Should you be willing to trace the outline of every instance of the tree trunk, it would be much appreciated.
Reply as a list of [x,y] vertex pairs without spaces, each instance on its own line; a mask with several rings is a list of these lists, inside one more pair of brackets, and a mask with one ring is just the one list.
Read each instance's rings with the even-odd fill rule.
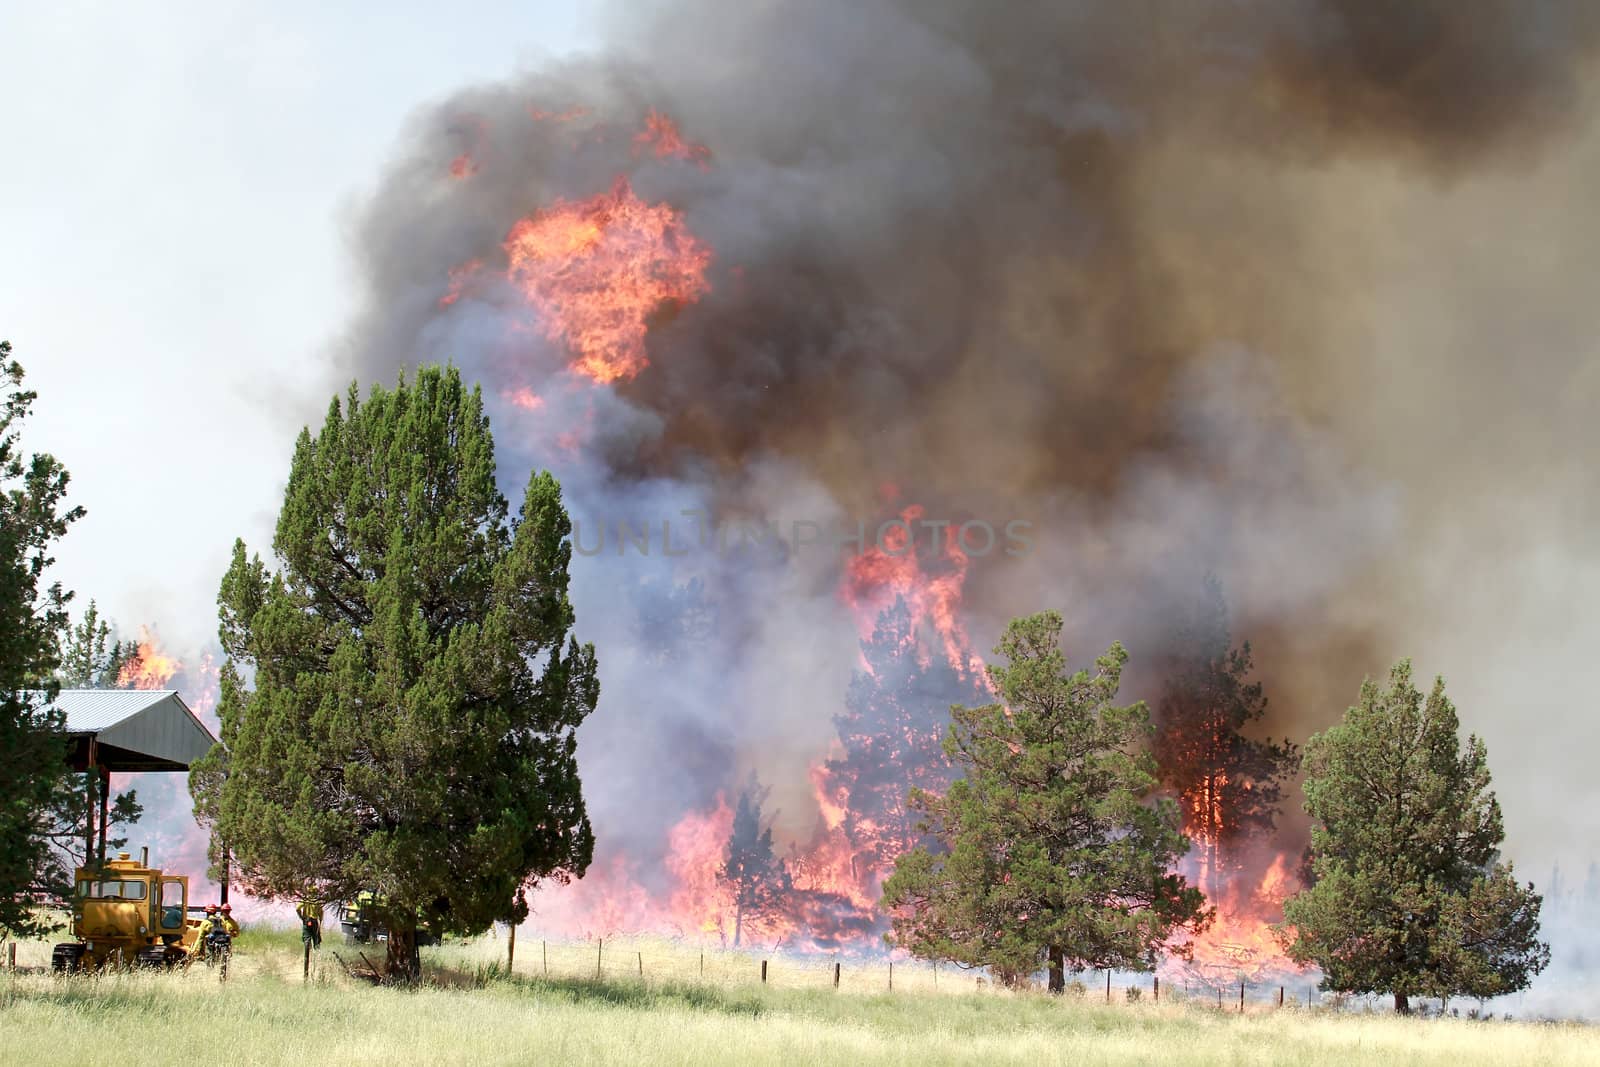
[[1394,1007],[1397,1014],[1404,1015],[1408,1015],[1411,1013],[1409,1003],[1409,999],[1407,994],[1397,992],[1394,995]]
[[1048,948],[1048,988],[1050,993],[1057,995],[1063,994],[1065,990],[1064,957],[1064,950],[1059,946],[1053,945]]
[[391,982],[412,984],[420,980],[420,958],[415,929],[402,930],[391,927],[388,934],[386,968],[386,977]]

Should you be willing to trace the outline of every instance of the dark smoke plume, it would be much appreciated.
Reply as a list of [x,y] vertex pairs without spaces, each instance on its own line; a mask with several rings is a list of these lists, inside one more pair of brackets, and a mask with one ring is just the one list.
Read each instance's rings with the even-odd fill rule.
[[[368,301],[343,344],[343,372],[370,381],[420,361],[452,359],[481,377],[494,399],[508,493],[536,461],[556,468],[579,516],[677,522],[685,507],[740,518],[879,521],[911,502],[942,518],[1032,522],[1034,553],[973,559],[964,604],[980,652],[1009,616],[1055,606],[1068,614],[1079,659],[1121,638],[1139,663],[1157,659],[1173,607],[1197,596],[1205,572],[1220,574],[1271,693],[1270,733],[1302,735],[1336,718],[1365,675],[1422,645],[1452,651],[1417,565],[1442,530],[1441,491],[1470,492],[1462,512],[1487,506],[1472,476],[1487,434],[1567,478],[1561,459],[1596,443],[1591,425],[1547,407],[1496,346],[1414,325],[1489,314],[1474,294],[1494,279],[1464,279],[1438,306],[1394,307],[1431,266],[1393,262],[1391,247],[1440,248],[1478,201],[1521,204],[1545,159],[1571,170],[1570,147],[1587,136],[1600,4],[1551,0],[997,4],[877,1],[857,3],[690,3],[618,12],[614,52],[474,87],[422,113],[355,230]],[[786,553],[580,559],[579,621],[601,645],[606,694],[582,749],[602,837],[657,848],[663,823],[755,767],[805,832],[804,763],[822,753],[855,660],[856,626],[837,600],[840,559],[796,550]],[[507,229],[544,205],[601,193],[622,172],[643,200],[669,202],[715,253],[707,295],[652,322],[648,368],[613,391],[563,402],[561,348],[513,325],[516,298],[490,286],[441,308],[451,269],[475,259],[502,270]],[[638,152],[630,139],[656,108],[712,154],[705,168]],[[1556,336],[1537,355],[1549,389],[1581,373],[1584,358]],[[578,426],[589,436],[578,455],[551,452],[550,438]],[[531,414],[499,398],[525,386],[551,401]],[[674,631],[690,576],[700,629]],[[462,154],[474,165],[465,181],[447,173]],[[1489,217],[1484,239],[1511,232]],[[1461,556],[1482,559],[1469,531]],[[1543,427],[1535,442],[1510,427]]]

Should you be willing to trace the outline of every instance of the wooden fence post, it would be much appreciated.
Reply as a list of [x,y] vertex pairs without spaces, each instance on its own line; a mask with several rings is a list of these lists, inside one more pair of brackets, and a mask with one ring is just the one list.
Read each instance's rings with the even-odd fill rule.
[[699,973],[702,978],[704,975],[704,952],[702,948],[700,953],[699,962]]
[[1223,1008],[1222,988],[1219,986],[1217,991],[1219,1011]]
[[15,973],[16,969],[16,943],[13,941],[8,944],[7,949],[7,965],[10,972]]
[[1111,996],[1111,971],[1108,967],[1106,974],[1106,1002],[1110,1004]]
[[508,951],[507,970],[509,976],[514,970],[514,956],[516,927],[514,923],[509,926],[508,941]]
[[1159,1002],[1160,990],[1159,974],[1154,977],[1154,984],[1153,999]]
[[1280,989],[1278,1001],[1278,1006],[1281,1008],[1284,1004],[1284,987],[1280,985]]
[[[311,952],[311,942],[308,935],[304,940],[303,981],[309,981],[309,968]],[[14,963],[14,946],[12,946],[13,950],[13,965]]]
[[542,969],[545,976],[548,977],[548,968],[547,941],[541,940]]
[[1245,993],[1245,981],[1241,978],[1240,987],[1239,1012],[1244,1013]]
[[602,965],[601,961],[603,949],[603,937],[597,940],[597,968],[596,975],[597,979],[602,978]]
[[764,985],[767,981],[768,969],[768,960],[762,960],[760,970],[761,981]]
[[893,992],[893,961],[890,959],[888,967],[888,987],[889,991]]
[[833,977],[833,988],[838,989],[840,985],[841,967],[839,962],[835,961]]
[[637,953],[638,957],[638,973],[641,978],[643,973],[642,968],[642,950]]

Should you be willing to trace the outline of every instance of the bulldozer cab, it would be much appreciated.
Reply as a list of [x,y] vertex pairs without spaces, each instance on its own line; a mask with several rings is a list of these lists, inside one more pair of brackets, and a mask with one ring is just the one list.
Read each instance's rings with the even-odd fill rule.
[[104,869],[79,868],[76,891],[79,936],[87,938],[127,935],[140,930],[149,935],[181,936],[185,930],[188,908],[187,877],[164,875],[158,870],[142,867],[125,858],[107,864]]
[[169,946],[188,947],[185,943],[193,941],[193,926],[188,916],[188,879],[184,876],[165,874],[123,854],[101,867],[79,867],[75,873],[76,882],[72,905],[72,932],[79,939],[80,947],[60,946],[65,955],[98,963],[114,955],[130,958],[147,954],[164,955]]

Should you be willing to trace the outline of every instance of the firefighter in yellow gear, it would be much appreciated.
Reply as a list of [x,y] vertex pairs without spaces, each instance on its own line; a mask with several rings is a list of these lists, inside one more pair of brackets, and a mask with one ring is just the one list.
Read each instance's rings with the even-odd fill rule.
[[214,904],[208,904],[205,910],[205,917],[200,924],[197,931],[196,954],[201,956],[206,955],[208,935],[219,929],[227,934],[230,939],[238,937],[240,932],[239,924],[231,917],[231,904],[223,904],[220,908]]
[[321,923],[323,910],[316,893],[310,893],[297,906],[296,913],[302,924],[302,943],[309,942],[313,948],[320,949],[321,939]]
[[207,949],[207,938],[213,929],[217,927],[220,921],[219,908],[214,904],[206,904],[205,909],[205,916],[197,928],[197,935],[193,955],[198,958],[205,956]]

